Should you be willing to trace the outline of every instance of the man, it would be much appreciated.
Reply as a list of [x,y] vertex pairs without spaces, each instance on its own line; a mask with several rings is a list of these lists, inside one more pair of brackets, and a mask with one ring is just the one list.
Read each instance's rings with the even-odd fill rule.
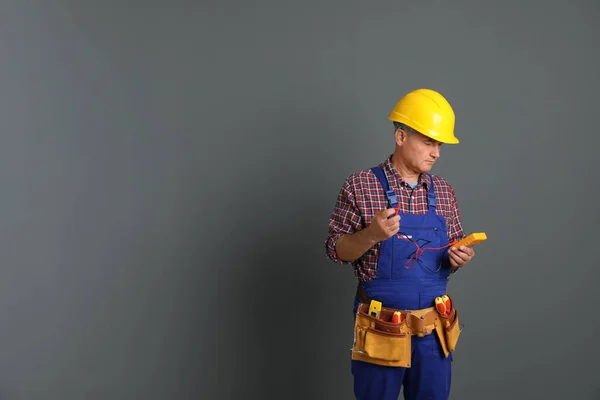
[[[400,318],[406,320],[401,329],[409,333],[408,359],[404,367],[395,366],[391,357],[384,366],[366,351],[356,351],[358,341],[373,340],[361,335],[369,329],[357,330],[355,323],[355,341],[351,359],[356,399],[396,400],[402,387],[405,399],[448,399],[450,391],[452,355],[444,338],[444,319],[435,314],[435,299],[445,295],[449,276],[474,258],[474,249],[467,247],[456,248],[451,244],[464,237],[455,191],[445,179],[429,173],[439,156],[442,143],[455,144],[460,142],[454,135],[455,115],[451,106],[440,93],[427,89],[418,89],[407,94],[399,100],[388,119],[394,122],[395,152],[378,166],[351,174],[343,184],[329,222],[329,234],[325,243],[327,257],[336,263],[352,265],[359,282],[353,310],[355,316],[360,303],[368,305],[371,300],[380,301],[383,307],[401,311]],[[414,332],[411,313],[429,317],[419,327],[423,332]],[[382,357],[397,352],[390,343],[381,341],[379,349],[388,349]]]

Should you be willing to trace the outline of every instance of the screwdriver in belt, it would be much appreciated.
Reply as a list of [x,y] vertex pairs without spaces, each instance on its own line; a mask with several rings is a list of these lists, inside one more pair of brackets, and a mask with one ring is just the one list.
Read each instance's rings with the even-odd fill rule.
[[452,307],[452,303],[450,299],[447,295],[444,295],[440,297],[436,297],[435,302],[436,308],[441,315],[446,318],[451,314]]
[[399,311],[395,311],[392,317],[392,323],[398,324],[403,320],[403,316],[401,312]]

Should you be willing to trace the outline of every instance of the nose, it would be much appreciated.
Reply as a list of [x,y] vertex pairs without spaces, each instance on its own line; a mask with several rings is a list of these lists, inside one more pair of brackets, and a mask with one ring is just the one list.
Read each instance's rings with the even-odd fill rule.
[[435,145],[434,147],[433,145],[432,151],[430,155],[435,159],[438,159],[440,156],[440,147],[439,145]]

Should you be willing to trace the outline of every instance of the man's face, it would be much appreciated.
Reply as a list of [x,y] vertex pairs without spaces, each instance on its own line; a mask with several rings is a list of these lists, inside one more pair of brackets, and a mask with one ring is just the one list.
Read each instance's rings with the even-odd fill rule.
[[396,137],[397,143],[400,147],[400,151],[403,159],[414,172],[423,173],[428,173],[432,168],[435,162],[440,156],[440,150],[442,143],[434,140],[415,131],[408,135],[403,131],[397,133]]

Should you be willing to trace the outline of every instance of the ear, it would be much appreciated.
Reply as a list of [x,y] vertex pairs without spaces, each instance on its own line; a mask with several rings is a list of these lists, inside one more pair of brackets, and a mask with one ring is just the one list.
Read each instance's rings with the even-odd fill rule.
[[395,132],[395,139],[396,143],[398,146],[402,146],[404,143],[407,137],[407,133],[402,129],[397,129]]

